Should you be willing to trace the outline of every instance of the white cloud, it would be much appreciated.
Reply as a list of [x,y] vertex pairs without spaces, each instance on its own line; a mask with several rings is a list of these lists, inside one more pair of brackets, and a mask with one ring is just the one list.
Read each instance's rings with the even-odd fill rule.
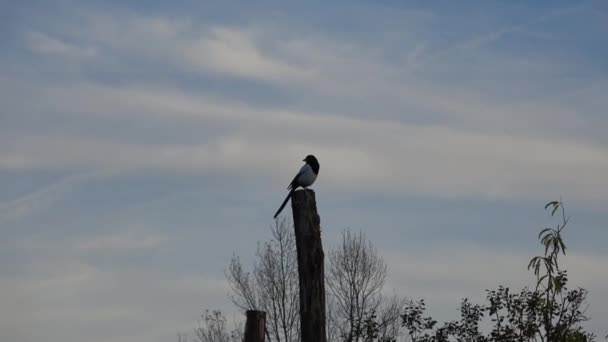
[[[203,73],[211,72],[278,83],[303,101],[318,102],[318,106],[265,107],[238,100],[232,94],[212,95],[203,91],[184,90],[157,83],[131,83],[121,86],[110,86],[93,82],[77,81],[61,84],[30,81],[37,101],[19,104],[19,110],[48,115],[48,111],[70,115],[76,123],[128,119],[165,123],[185,127],[200,126],[203,133],[189,143],[140,143],[136,132],[123,141],[89,137],[71,132],[52,134],[33,130],[0,147],[0,165],[4,168],[94,168],[109,169],[157,168],[181,171],[220,170],[237,173],[245,168],[253,176],[275,175],[288,178],[295,167],[285,165],[285,160],[312,152],[319,154],[323,166],[320,181],[341,188],[371,189],[446,197],[519,198],[545,198],[567,193],[571,199],[607,200],[608,191],[602,176],[608,171],[608,152],[606,145],[588,137],[579,130],[589,125],[579,111],[570,106],[537,99],[517,101],[497,95],[487,96],[464,84],[458,87],[413,73],[386,59],[381,50],[316,36],[281,35],[255,27],[199,26],[189,19],[89,13],[84,28],[73,33],[81,42],[102,47],[101,54],[128,54]],[[412,45],[403,58],[424,59],[426,42],[407,41]],[[358,103],[373,111],[359,117],[348,114]],[[568,95],[571,100],[598,96],[593,87],[586,92]],[[209,139],[204,138],[205,128],[219,125],[225,128]],[[344,104],[324,106],[331,97]],[[384,111],[406,113],[396,117],[383,115]],[[591,105],[584,110],[593,111],[600,107]],[[260,159],[260,151],[272,151]],[[508,67],[501,75],[509,75]],[[532,63],[530,71],[538,68]]]
[[[89,11],[81,22],[72,23],[80,27],[65,34],[75,39],[104,47],[100,53],[111,59],[124,55],[137,56],[141,61],[157,63],[159,68],[169,67],[202,74],[212,73],[270,82],[281,87],[303,101],[322,104],[328,101],[342,101],[337,111],[344,116],[362,104],[369,110],[368,117],[385,117],[386,112],[401,113],[401,120],[407,121],[421,117],[433,122],[439,121],[445,125],[490,133],[548,137],[587,127],[581,111],[576,106],[557,104],[546,95],[537,85],[559,81],[559,71],[573,67],[544,58],[524,60],[481,49],[478,40],[496,39],[505,33],[519,30],[517,25],[460,44],[466,46],[473,44],[477,51],[470,52],[474,65],[462,65],[463,61],[450,59],[452,49],[441,50],[445,58],[437,59],[434,52],[425,49],[429,44],[427,40],[420,41],[408,35],[401,50],[402,58],[387,59],[383,50],[352,41],[342,41],[317,35],[284,32],[267,25],[229,26],[200,24],[187,17],[173,18]],[[458,83],[446,82],[434,69],[444,70],[448,74],[461,72]],[[502,89],[506,88],[513,90],[529,89],[526,99],[508,97]],[[495,91],[478,85],[478,81],[487,81],[488,76],[496,80]],[[412,72],[412,66],[419,65],[423,59],[427,67],[424,71]],[[513,74],[526,76],[525,80],[514,78]],[[416,61],[411,65],[402,61],[412,60],[413,55]]]
[[265,36],[253,28],[217,25],[213,26],[197,25],[189,18],[175,18],[144,16],[132,14],[123,14],[119,15],[93,11],[85,14],[85,26],[70,34],[78,39],[105,47],[106,58],[116,53],[127,55],[139,55],[145,62],[158,62],[171,65],[186,72],[202,74],[215,73],[247,79],[261,80],[279,83],[291,83],[297,80],[306,80],[315,76],[314,71],[268,52],[260,46]]
[[[173,66],[189,72],[216,73],[274,83],[302,101],[322,104],[338,100],[342,104],[336,107],[338,114],[348,116],[350,111],[358,111],[361,103],[368,112],[365,117],[385,118],[387,112],[400,113],[400,121],[414,121],[420,117],[428,117],[427,121],[493,134],[507,134],[549,138],[557,134],[567,135],[590,127],[584,118],[586,112],[599,112],[602,107],[598,105],[582,108],[576,99],[586,97],[585,92],[576,87],[579,92],[569,105],[555,100],[573,91],[569,87],[549,93],[538,85],[545,84],[547,89],[560,81],[560,72],[572,70],[573,66],[545,58],[520,58],[500,54],[490,49],[481,49],[478,40],[487,41],[489,37],[475,38],[459,44],[465,46],[474,45],[475,49],[466,49],[464,60],[452,58],[453,49],[444,50],[441,58],[424,48],[430,44],[408,36],[400,50],[403,58],[389,59],[384,50],[353,41],[343,41],[317,35],[282,32],[271,26],[250,25],[238,27],[196,25],[188,18],[164,18],[133,16],[110,18],[101,15],[93,30],[82,30],[96,40],[106,40],[112,54],[115,49]],[[494,40],[508,32],[519,32],[519,26],[513,26],[488,35]],[[444,80],[445,76],[459,73],[458,83]],[[123,27],[119,40],[107,39],[117,34],[114,27]],[[494,87],[486,87],[488,77],[496,80]],[[509,97],[508,92],[521,93],[526,91],[525,96]],[[424,60],[425,68],[414,71]],[[408,62],[413,54],[416,58],[412,65]],[[582,139],[588,139],[587,135],[577,134]],[[591,84],[596,81],[590,78],[587,83]]]
[[[156,144],[114,141],[72,136],[40,136],[14,140],[13,145],[0,149],[0,157],[24,160],[40,167],[66,168],[79,167],[109,169],[158,168],[178,171],[199,170],[222,170],[239,174],[239,170],[247,170],[248,176],[281,175],[293,172],[283,162],[294,155],[305,155],[311,151],[319,155],[323,168],[323,182],[346,189],[357,183],[358,189],[381,189],[385,191],[406,192],[445,197],[526,198],[545,198],[567,193],[570,199],[593,200],[607,200],[608,193],[603,177],[608,170],[608,151],[604,146],[566,140],[547,139],[485,133],[439,125],[423,125],[384,120],[351,118],[332,114],[262,108],[222,99],[207,97],[167,88],[131,87],[109,87],[85,84],[74,87],[55,87],[39,98],[57,111],[72,112],[80,117],[90,113],[100,118],[117,118],[128,112],[142,119],[181,122],[185,125],[204,125],[221,122],[227,129],[226,133],[205,142],[184,144]],[[273,151],[264,158],[258,158],[260,151]]]
[[176,51],[178,57],[183,59],[192,68],[206,72],[218,72],[241,77],[281,82],[296,79],[302,79],[312,76],[311,72],[278,59],[267,55],[257,46],[254,33],[233,28],[215,27],[204,37],[192,42],[185,42],[182,51]]

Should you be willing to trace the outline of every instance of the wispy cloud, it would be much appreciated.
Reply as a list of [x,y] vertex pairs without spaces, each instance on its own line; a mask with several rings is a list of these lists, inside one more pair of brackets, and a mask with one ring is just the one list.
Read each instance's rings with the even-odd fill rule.
[[66,42],[58,38],[52,37],[46,33],[35,31],[28,31],[26,35],[27,42],[31,50],[37,53],[56,55],[59,57],[76,58],[89,58],[97,56],[97,51],[94,47],[88,46],[80,46]]
[[[227,126],[227,133],[207,142],[151,144],[111,141],[70,136],[40,136],[35,139],[15,140],[11,152],[4,152],[11,158],[29,160],[30,164],[49,167],[124,168],[156,168],[174,170],[221,170],[230,171],[247,170],[248,176],[255,169],[259,178],[269,173],[291,172],[272,166],[288,156],[314,150],[325,160],[333,160],[333,166],[324,172],[324,181],[342,187],[357,182],[360,187],[399,191],[445,197],[476,196],[487,198],[543,198],[554,196],[553,189],[558,188],[577,199],[604,200],[608,198],[608,188],[602,185],[603,174],[608,171],[608,157],[604,146],[585,143],[482,133],[471,130],[435,125],[410,124],[386,120],[350,118],[335,114],[267,109],[230,101],[206,98],[176,90],[133,87],[82,86],[52,89],[49,106],[57,110],[113,116],[128,111],[138,116],[178,122],[183,119],[184,125],[202,125],[220,122]],[[263,160],[254,157],[257,151],[272,150],[274,154]],[[77,93],[78,102],[66,102]],[[576,183],[580,178],[586,178],[586,184]],[[349,167],[354,163],[361,167]]]
[[205,72],[218,72],[248,78],[280,82],[309,77],[311,71],[289,64],[284,61],[265,55],[256,42],[254,33],[232,28],[223,28],[219,27],[210,29],[208,37],[202,38],[190,44],[183,49],[183,55],[178,51],[178,57],[182,57],[192,68],[201,70]]
[[172,18],[110,13],[93,11],[83,13],[74,25],[81,25],[81,21],[86,23],[82,29],[65,34],[76,40],[83,41],[93,46],[99,46],[101,57],[112,58],[116,55],[138,55],[144,62],[165,64],[186,72],[202,75],[212,73],[240,78],[266,81],[280,84],[289,83],[314,77],[314,71],[285,59],[261,47],[260,43],[274,43],[265,39],[265,35],[254,27],[242,27],[219,25],[211,26],[196,24],[189,18]]
[[[80,25],[79,31],[71,27],[67,36],[95,47],[99,52],[100,60],[111,60],[113,70],[116,63],[130,63],[130,59],[122,60],[120,56],[136,56],[143,63],[151,63],[150,67],[161,69],[171,68],[202,76],[212,74],[266,82],[282,87],[284,91],[311,104],[326,104],[338,110],[343,115],[364,110],[378,117],[398,117],[402,120],[423,120],[482,131],[548,137],[544,129],[548,120],[552,120],[554,133],[562,133],[573,127],[586,127],[577,108],[571,105],[557,106],[547,98],[548,94],[538,89],[537,83],[558,82],[559,72],[565,65],[546,59],[521,59],[503,56],[480,48],[488,42],[493,41],[508,33],[521,31],[517,25],[472,38],[457,46],[476,46],[459,59],[452,59],[453,49],[442,50],[446,58],[438,58],[434,52],[425,53],[429,45],[428,41],[410,41],[402,50],[403,57],[396,61],[385,58],[382,51],[359,44],[314,35],[278,34],[261,25],[251,24],[247,26],[198,25],[188,18],[169,18],[134,15],[118,15],[87,13],[84,27],[78,19],[73,25]],[[443,76],[433,69],[462,73],[466,79],[456,84],[442,80]],[[489,76],[500,81],[493,93],[483,84]],[[82,84],[77,84],[63,95],[75,100]],[[423,61],[428,66],[413,73],[408,64],[420,65]],[[526,99],[514,98],[509,93],[527,91]],[[96,101],[98,111],[109,110],[102,101],[103,97]],[[512,75],[526,75],[525,83]],[[469,55],[476,65],[466,64]],[[340,101],[339,107],[332,103]]]
[[50,184],[10,201],[0,202],[0,222],[5,221],[12,221],[24,218],[36,213],[37,211],[50,208],[55,202],[61,199],[72,190],[87,181],[100,176],[100,172],[89,172],[72,175]]
[[118,253],[122,251],[127,251],[158,248],[169,238],[161,235],[153,235],[147,234],[144,228],[133,227],[124,229],[117,233],[103,236],[98,236],[81,240],[75,243],[74,248],[76,251],[85,253],[90,252]]

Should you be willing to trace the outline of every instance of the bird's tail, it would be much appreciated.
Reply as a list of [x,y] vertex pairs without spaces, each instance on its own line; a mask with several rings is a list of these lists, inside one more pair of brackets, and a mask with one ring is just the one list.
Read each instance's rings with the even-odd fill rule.
[[274,216],[274,220],[279,215],[286,205],[289,200],[292,196],[295,191],[293,188],[288,194],[284,201],[280,207],[277,211]]

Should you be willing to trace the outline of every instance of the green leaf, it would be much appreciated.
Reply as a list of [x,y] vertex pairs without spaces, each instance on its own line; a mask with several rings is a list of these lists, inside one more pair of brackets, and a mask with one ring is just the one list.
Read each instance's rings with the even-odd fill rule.
[[536,262],[536,261],[538,257],[533,257],[530,261],[527,268],[528,270],[532,267],[533,267]]
[[551,230],[553,228],[548,227],[550,228],[546,228],[542,230],[541,231],[538,236],[539,240],[540,239],[542,235],[546,232]]
[[545,210],[549,207],[552,206],[556,206],[560,203],[557,201],[552,201],[548,203],[547,203],[544,208]]

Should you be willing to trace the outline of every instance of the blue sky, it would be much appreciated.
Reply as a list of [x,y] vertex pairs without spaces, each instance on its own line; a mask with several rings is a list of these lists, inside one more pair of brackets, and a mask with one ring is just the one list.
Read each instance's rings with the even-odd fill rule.
[[284,197],[284,189],[306,154],[315,153],[322,167],[315,187],[326,245],[329,249],[346,227],[365,231],[389,265],[388,290],[413,298],[426,298],[432,314],[441,319],[455,318],[460,297],[479,300],[485,289],[504,284],[520,287],[533,281],[525,267],[529,258],[540,251],[534,240],[539,229],[552,222],[541,209],[546,202],[563,196],[573,220],[565,235],[571,252],[565,259],[573,284],[590,289],[590,329],[603,337],[608,316],[607,233],[608,115],[608,7],[604,1],[493,1],[463,2],[351,1],[291,3],[279,2],[211,2],[35,1],[6,4],[0,16],[0,280],[0,338],[9,341],[172,341],[178,332],[190,331],[206,307],[237,313],[229,303],[223,271],[234,252],[249,262],[258,241],[268,239],[272,215]]

